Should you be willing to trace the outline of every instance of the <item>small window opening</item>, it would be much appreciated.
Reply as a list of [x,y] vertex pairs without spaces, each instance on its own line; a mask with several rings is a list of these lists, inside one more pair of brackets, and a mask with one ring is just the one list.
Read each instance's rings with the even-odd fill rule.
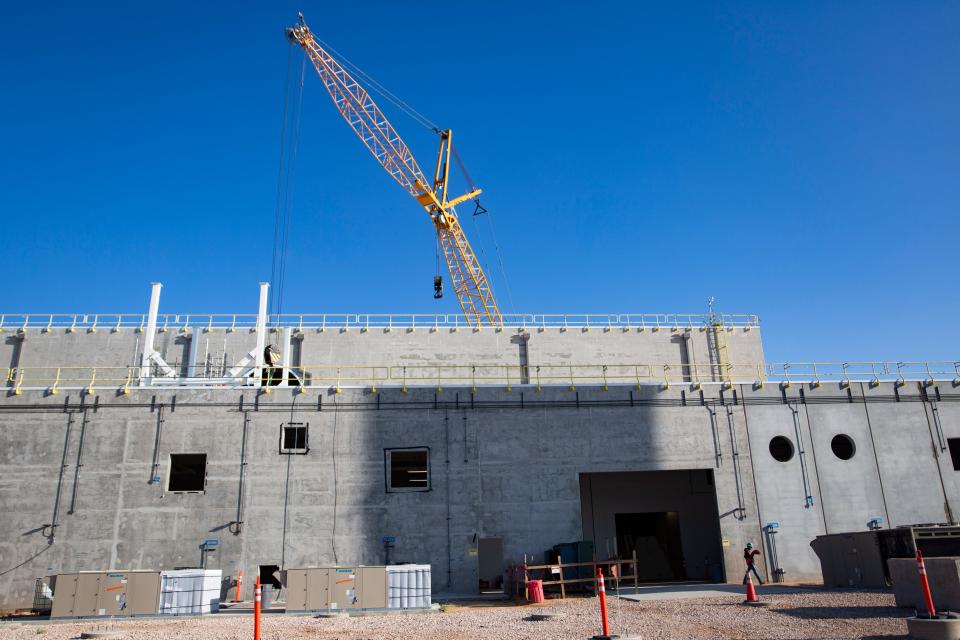
[[954,469],[960,471],[960,438],[948,438],[948,445]]
[[855,445],[852,439],[848,436],[844,434],[837,434],[831,441],[831,448],[834,454],[841,460],[849,460],[855,455]]
[[261,585],[273,587],[273,588],[278,590],[282,588],[282,584],[278,575],[280,570],[278,565],[258,565],[258,574]]
[[206,454],[170,454],[170,473],[168,485],[168,490],[172,492],[201,492],[205,491],[206,469]]
[[308,423],[291,423],[281,425],[281,431],[280,454],[305,454],[309,451],[308,440]]
[[417,448],[415,449],[385,449],[387,482],[387,491],[430,491],[429,456],[429,448]]
[[787,462],[792,459],[794,452],[794,448],[792,442],[787,438],[783,436],[777,436],[770,440],[769,450],[772,457],[779,462]]

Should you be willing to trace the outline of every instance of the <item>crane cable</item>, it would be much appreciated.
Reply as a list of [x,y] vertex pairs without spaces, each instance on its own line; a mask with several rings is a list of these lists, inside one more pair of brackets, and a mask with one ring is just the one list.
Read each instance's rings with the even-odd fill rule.
[[291,100],[292,46],[289,51],[282,123],[274,226],[271,280],[272,289],[269,294],[269,313],[282,314],[292,212],[292,202],[295,180],[295,170],[299,144],[299,139],[306,57],[302,60],[299,82],[296,89],[297,94],[292,106],[293,110],[291,123]]
[[[512,296],[512,291],[506,273],[501,250],[497,239],[492,217],[488,210],[480,206],[479,196],[474,200],[476,208],[472,217],[474,224],[475,236],[479,241],[482,237],[479,230],[476,218],[485,213],[499,267],[501,277],[507,292],[510,313],[515,313],[515,308]],[[455,161],[468,183],[468,187],[471,191],[477,188],[471,175],[467,169],[455,145],[451,144],[452,153]],[[481,255],[486,262],[485,252],[482,244],[480,244]],[[485,266],[485,270],[490,271]]]
[[407,115],[424,127],[438,133],[440,132],[440,128],[434,123],[390,91],[361,69],[349,59],[326,42],[315,37],[314,35],[314,40],[322,46],[329,52],[337,57],[343,63],[350,68],[357,74],[366,79],[372,89],[397,107]]
[[273,310],[274,291],[273,286],[276,280],[278,243],[280,229],[284,158],[288,113],[290,79],[291,75],[293,50],[291,46],[288,50],[286,81],[284,92],[284,102],[280,141],[279,163],[275,207],[270,283],[271,287],[268,298],[268,314],[272,314]]

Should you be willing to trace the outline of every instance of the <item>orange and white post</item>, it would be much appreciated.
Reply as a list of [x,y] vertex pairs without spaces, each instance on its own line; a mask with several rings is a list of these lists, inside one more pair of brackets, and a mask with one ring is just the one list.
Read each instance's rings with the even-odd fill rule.
[[937,614],[934,605],[928,579],[926,573],[924,560],[921,552],[918,548],[916,552],[916,557],[921,585],[925,600],[925,604],[930,618],[933,619],[937,618]]
[[243,577],[243,571],[242,569],[238,571],[235,598],[234,602],[239,603],[241,600],[242,587]]
[[599,598],[601,615],[602,637],[606,638],[610,636],[607,610],[604,578],[602,568],[598,568],[598,594]]
[[254,604],[254,640],[260,640],[261,613],[261,601],[262,593],[259,575],[255,581]]

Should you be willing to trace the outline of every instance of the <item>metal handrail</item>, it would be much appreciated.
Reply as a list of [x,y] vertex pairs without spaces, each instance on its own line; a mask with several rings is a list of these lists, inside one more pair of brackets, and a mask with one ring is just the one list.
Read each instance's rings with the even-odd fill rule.
[[[376,388],[385,386],[442,388],[446,385],[476,387],[501,386],[508,389],[524,385],[538,389],[544,386],[564,386],[574,390],[580,385],[608,388],[612,385],[656,385],[667,387],[673,384],[751,384],[760,388],[767,383],[778,383],[784,387],[798,382],[816,387],[826,380],[848,385],[852,382],[894,382],[901,385],[907,381],[950,381],[960,385],[960,361],[919,362],[872,362],[782,363],[765,366],[755,363],[739,364],[649,363],[623,364],[557,364],[395,365],[341,364],[299,365],[290,369],[302,387],[347,386]],[[260,385],[262,381],[249,375],[233,377],[215,373],[216,368],[199,365],[189,370],[184,366],[174,367],[181,375],[168,377],[156,375],[142,379],[143,369],[138,366],[36,366],[7,368],[4,380],[6,387],[18,393],[25,389],[42,389],[55,395],[62,389],[81,389],[92,394],[97,387],[116,387],[125,392],[141,384],[194,388],[230,388]],[[267,376],[277,375],[278,368],[264,367]]]
[[[702,329],[717,323],[727,327],[741,327],[747,329],[759,327],[759,317],[752,314],[723,314],[712,319],[706,314],[623,314],[509,314],[503,316],[504,326],[528,329],[571,328],[678,330]],[[438,328],[469,329],[473,327],[462,314],[340,314],[275,314],[268,316],[267,326],[272,329],[349,329]],[[57,314],[44,313],[40,314],[0,314],[0,332],[36,329],[46,332],[56,329],[95,331],[100,328],[116,332],[125,329],[144,330],[147,319],[146,314]],[[204,332],[256,328],[257,314],[203,314],[159,314],[157,324],[161,331],[171,330],[185,333],[194,328]]]

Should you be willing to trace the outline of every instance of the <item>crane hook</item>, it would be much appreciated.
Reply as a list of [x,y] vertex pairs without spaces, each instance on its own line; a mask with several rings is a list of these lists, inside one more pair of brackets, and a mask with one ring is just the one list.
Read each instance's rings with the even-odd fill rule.
[[439,299],[443,297],[443,287],[442,276],[438,275],[434,277],[434,298]]

